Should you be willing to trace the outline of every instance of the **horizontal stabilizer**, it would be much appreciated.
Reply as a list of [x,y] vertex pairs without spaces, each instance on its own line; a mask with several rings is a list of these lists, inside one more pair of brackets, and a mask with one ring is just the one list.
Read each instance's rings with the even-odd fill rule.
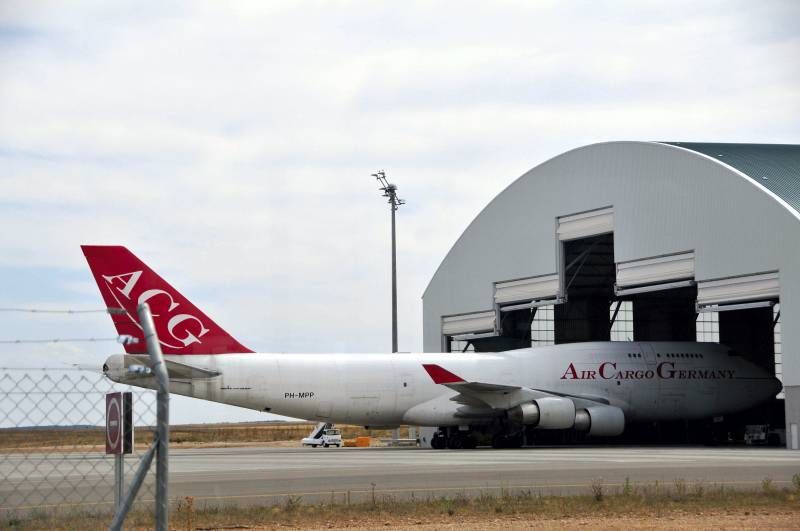
[[[176,379],[187,380],[212,378],[220,375],[220,372],[173,361],[169,360],[165,360],[167,371],[170,379]],[[126,368],[134,367],[138,366],[151,368],[151,361],[148,355],[124,355],[124,364]],[[147,376],[150,374],[144,374],[141,376]]]

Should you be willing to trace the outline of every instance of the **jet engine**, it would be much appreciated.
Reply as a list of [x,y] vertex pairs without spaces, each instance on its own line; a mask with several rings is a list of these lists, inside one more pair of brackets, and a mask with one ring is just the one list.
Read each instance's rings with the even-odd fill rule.
[[576,419],[576,409],[573,401],[567,398],[555,397],[546,397],[522,404],[508,410],[509,419],[516,422],[542,429],[565,429],[572,428]]
[[102,368],[103,372],[107,377],[116,382],[120,382],[126,378],[126,369],[123,355],[112,355],[107,359]]
[[409,409],[403,416],[403,422],[411,425],[422,426],[454,426],[468,424],[484,424],[492,421],[496,414],[491,408],[477,408],[473,406],[466,406],[453,401],[450,395],[443,395],[417,405]]
[[575,422],[574,426],[576,430],[587,432],[591,436],[617,436],[624,432],[625,424],[624,412],[620,408],[612,406],[592,406],[585,409],[578,410],[575,415]]

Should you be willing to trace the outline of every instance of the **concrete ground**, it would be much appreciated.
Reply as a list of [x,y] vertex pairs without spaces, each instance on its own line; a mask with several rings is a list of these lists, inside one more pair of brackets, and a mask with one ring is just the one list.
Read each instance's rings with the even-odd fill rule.
[[[672,489],[676,479],[685,481],[689,489],[701,481],[707,490],[723,484],[726,488],[760,489],[762,480],[769,477],[776,488],[789,485],[794,474],[800,474],[800,453],[781,449],[678,447],[568,447],[503,450],[432,450],[413,448],[260,448],[174,449],[170,454],[170,499],[193,496],[195,508],[208,504],[282,504],[291,496],[301,497],[304,503],[361,501],[388,496],[400,499],[436,497],[527,490],[549,494],[590,494],[592,484],[601,480],[606,489],[619,489],[628,477],[633,486],[658,483]],[[3,455],[0,461],[0,510],[67,503],[84,508],[111,506],[113,478],[113,460],[102,455],[82,456],[50,454],[46,455]],[[152,500],[152,488],[146,488],[140,501]],[[59,466],[62,457],[69,466]]]

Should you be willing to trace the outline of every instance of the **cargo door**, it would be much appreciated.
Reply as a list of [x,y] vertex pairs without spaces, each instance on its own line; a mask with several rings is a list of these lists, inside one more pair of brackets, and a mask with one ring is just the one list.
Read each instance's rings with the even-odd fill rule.
[[656,353],[655,349],[653,345],[649,343],[641,343],[640,346],[641,351],[646,368],[647,369],[655,370],[656,362]]
[[649,416],[655,414],[661,406],[659,397],[658,378],[656,373],[657,363],[657,354],[653,345],[649,343],[639,343],[639,355],[637,367],[637,379],[634,383],[638,389],[632,392],[632,399],[640,403],[643,409],[646,409]]
[[[673,367],[677,369],[677,364],[680,359],[679,352],[656,352],[652,345],[648,343],[648,347],[652,350],[658,361],[668,363],[661,369],[662,377],[658,377],[657,364],[651,368],[657,371],[653,381],[653,388],[658,390],[657,404],[657,417],[669,419],[685,418],[687,412],[686,403],[686,386],[684,382],[670,376]],[[667,342],[663,345],[669,345]],[[665,349],[670,350],[668,346]]]

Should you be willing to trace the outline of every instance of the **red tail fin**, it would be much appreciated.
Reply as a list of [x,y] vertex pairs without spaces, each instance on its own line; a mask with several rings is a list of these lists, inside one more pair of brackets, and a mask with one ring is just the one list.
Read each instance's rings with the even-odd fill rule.
[[124,309],[127,313],[111,314],[118,334],[132,336],[138,339],[137,343],[124,345],[129,354],[146,352],[142,330],[138,322],[137,305],[146,301],[150,306],[163,354],[196,354],[247,353],[252,352],[237,341],[128,250],[121,246],[81,246],[107,307]]

